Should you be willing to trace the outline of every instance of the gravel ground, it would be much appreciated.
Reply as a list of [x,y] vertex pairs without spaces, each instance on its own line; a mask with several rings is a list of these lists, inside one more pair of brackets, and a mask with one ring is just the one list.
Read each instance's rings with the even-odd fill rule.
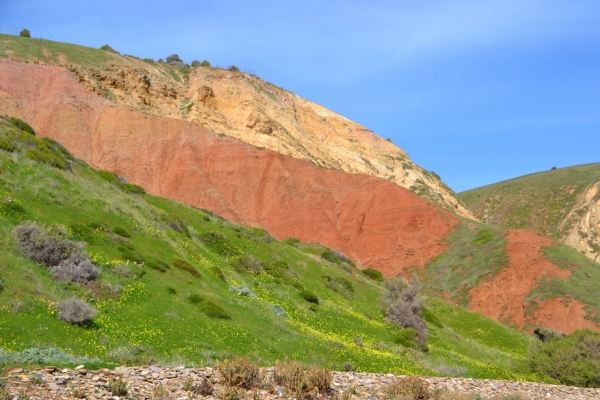
[[[216,368],[164,368],[157,366],[134,368],[119,367],[114,370],[105,369],[94,371],[87,370],[82,366],[75,369],[59,369],[52,367],[35,370],[12,369],[2,378],[7,396],[3,399],[0,393],[0,400],[9,399],[21,400],[30,399],[67,399],[84,398],[92,400],[101,399],[141,399],[188,400],[204,398],[211,399],[231,399],[237,397],[219,384]],[[456,392],[478,394],[483,398],[519,395],[523,399],[535,400],[544,399],[576,400],[600,399],[600,389],[593,389],[523,382],[453,378],[443,378],[421,377],[430,384],[430,389],[438,389]],[[330,392],[326,395],[320,395],[323,399],[344,398],[376,400],[385,398],[385,387],[399,377],[389,374],[373,374],[349,372],[333,372],[333,381]],[[238,397],[253,399],[269,399],[290,398],[291,394],[281,387],[271,385],[262,389],[237,393]],[[204,396],[184,389],[186,386],[197,385],[206,380],[214,380],[214,386],[211,395]],[[129,390],[126,396],[113,396],[110,390],[110,383],[119,378],[126,382]],[[273,373],[273,368],[266,368],[261,371],[267,379]],[[352,396],[342,397],[344,393]]]

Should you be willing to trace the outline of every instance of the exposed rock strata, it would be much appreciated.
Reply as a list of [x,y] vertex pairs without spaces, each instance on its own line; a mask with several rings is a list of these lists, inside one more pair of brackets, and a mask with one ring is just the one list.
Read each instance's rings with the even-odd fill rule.
[[518,230],[511,230],[506,235],[507,241],[506,250],[509,256],[509,263],[500,273],[490,280],[482,283],[470,291],[471,300],[469,308],[497,321],[523,329],[527,328],[531,329],[541,324],[566,333],[585,328],[600,330],[599,326],[586,318],[585,304],[573,299],[556,298],[542,301],[536,311],[526,315],[527,298],[533,289],[537,286],[540,279],[547,279],[551,277],[568,278],[572,272],[568,270],[559,268],[543,256],[542,247],[552,246],[556,243],[549,238],[530,231]]
[[[361,173],[388,179],[449,210],[458,215],[474,218],[471,212],[462,204],[453,191],[442,182],[436,174],[425,170],[413,163],[404,151],[361,125],[250,74],[203,67],[196,68],[187,76],[167,65],[147,63],[138,59],[110,54],[114,60],[103,68],[94,68],[71,64],[65,55],[60,63],[70,70],[85,88],[118,104],[127,106],[158,116],[187,120],[218,133],[233,137],[255,146],[269,148],[281,154],[306,159],[321,167],[354,173]],[[22,62],[45,64],[41,59],[18,59]]]
[[422,265],[445,250],[440,240],[449,234],[457,220],[453,215],[434,206],[407,190],[385,179],[359,174],[351,174],[319,168],[308,161],[283,156],[271,150],[257,148],[231,138],[219,136],[191,122],[153,116],[125,107],[115,105],[83,88],[69,71],[56,67],[30,65],[2,60],[0,64],[0,91],[8,103],[14,102],[22,114],[42,136],[49,136],[61,142],[78,157],[97,167],[115,172],[150,192],[210,210],[236,222],[263,226],[278,238],[295,237],[304,241],[317,241],[342,252],[359,261],[363,266],[378,268],[388,277],[398,274],[407,266]]

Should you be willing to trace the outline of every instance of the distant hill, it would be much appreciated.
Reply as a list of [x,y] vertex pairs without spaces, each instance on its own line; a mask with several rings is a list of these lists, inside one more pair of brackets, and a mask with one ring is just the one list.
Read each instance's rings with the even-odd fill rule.
[[459,197],[473,212],[477,218],[488,223],[506,228],[530,229],[565,243],[580,251],[592,260],[600,261],[600,163],[596,163],[563,168],[532,174],[460,193]]

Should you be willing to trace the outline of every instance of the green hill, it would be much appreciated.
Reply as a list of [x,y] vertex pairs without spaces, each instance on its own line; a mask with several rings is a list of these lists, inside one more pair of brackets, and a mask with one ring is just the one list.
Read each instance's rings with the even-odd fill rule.
[[[518,372],[531,339],[526,335],[436,298],[427,299],[425,316],[430,330],[428,351],[417,350],[404,331],[385,321],[378,304],[385,287],[319,244],[302,243],[295,240],[277,241],[262,229],[236,226],[209,212],[150,195],[107,172],[93,170],[52,140],[38,138],[0,117],[0,341],[0,365],[18,362],[73,364],[85,357],[98,365],[141,364],[152,362],[206,365],[234,355],[247,355],[267,365],[286,357],[331,368],[410,374],[457,374],[474,377],[518,379],[536,379],[532,374]],[[27,225],[31,220],[54,241],[86,243],[83,251],[101,272],[100,279],[77,283],[60,281],[56,272],[24,257],[14,236],[15,227]],[[73,296],[84,299],[99,311],[90,324],[70,325],[57,317],[59,301]],[[39,354],[55,354],[50,360]],[[52,349],[41,352],[30,348]]]
[[528,175],[459,193],[459,197],[480,220],[502,227],[514,229],[518,228],[530,229],[558,240],[562,238],[573,225],[565,222],[576,203],[578,198],[591,184],[600,181],[600,163],[589,164],[557,169]]

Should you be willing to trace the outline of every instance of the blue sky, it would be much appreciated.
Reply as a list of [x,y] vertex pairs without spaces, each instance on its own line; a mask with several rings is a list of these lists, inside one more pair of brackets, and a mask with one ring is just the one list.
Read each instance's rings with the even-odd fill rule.
[[32,36],[96,47],[107,43],[122,53],[157,59],[176,53],[187,62],[206,59],[213,64],[232,65],[253,71],[264,79],[333,110],[364,125],[403,148],[416,163],[437,173],[456,192],[549,168],[600,161],[600,3],[596,1],[531,0],[379,1],[201,1],[160,1],[0,0],[0,28],[6,25],[30,29]]

